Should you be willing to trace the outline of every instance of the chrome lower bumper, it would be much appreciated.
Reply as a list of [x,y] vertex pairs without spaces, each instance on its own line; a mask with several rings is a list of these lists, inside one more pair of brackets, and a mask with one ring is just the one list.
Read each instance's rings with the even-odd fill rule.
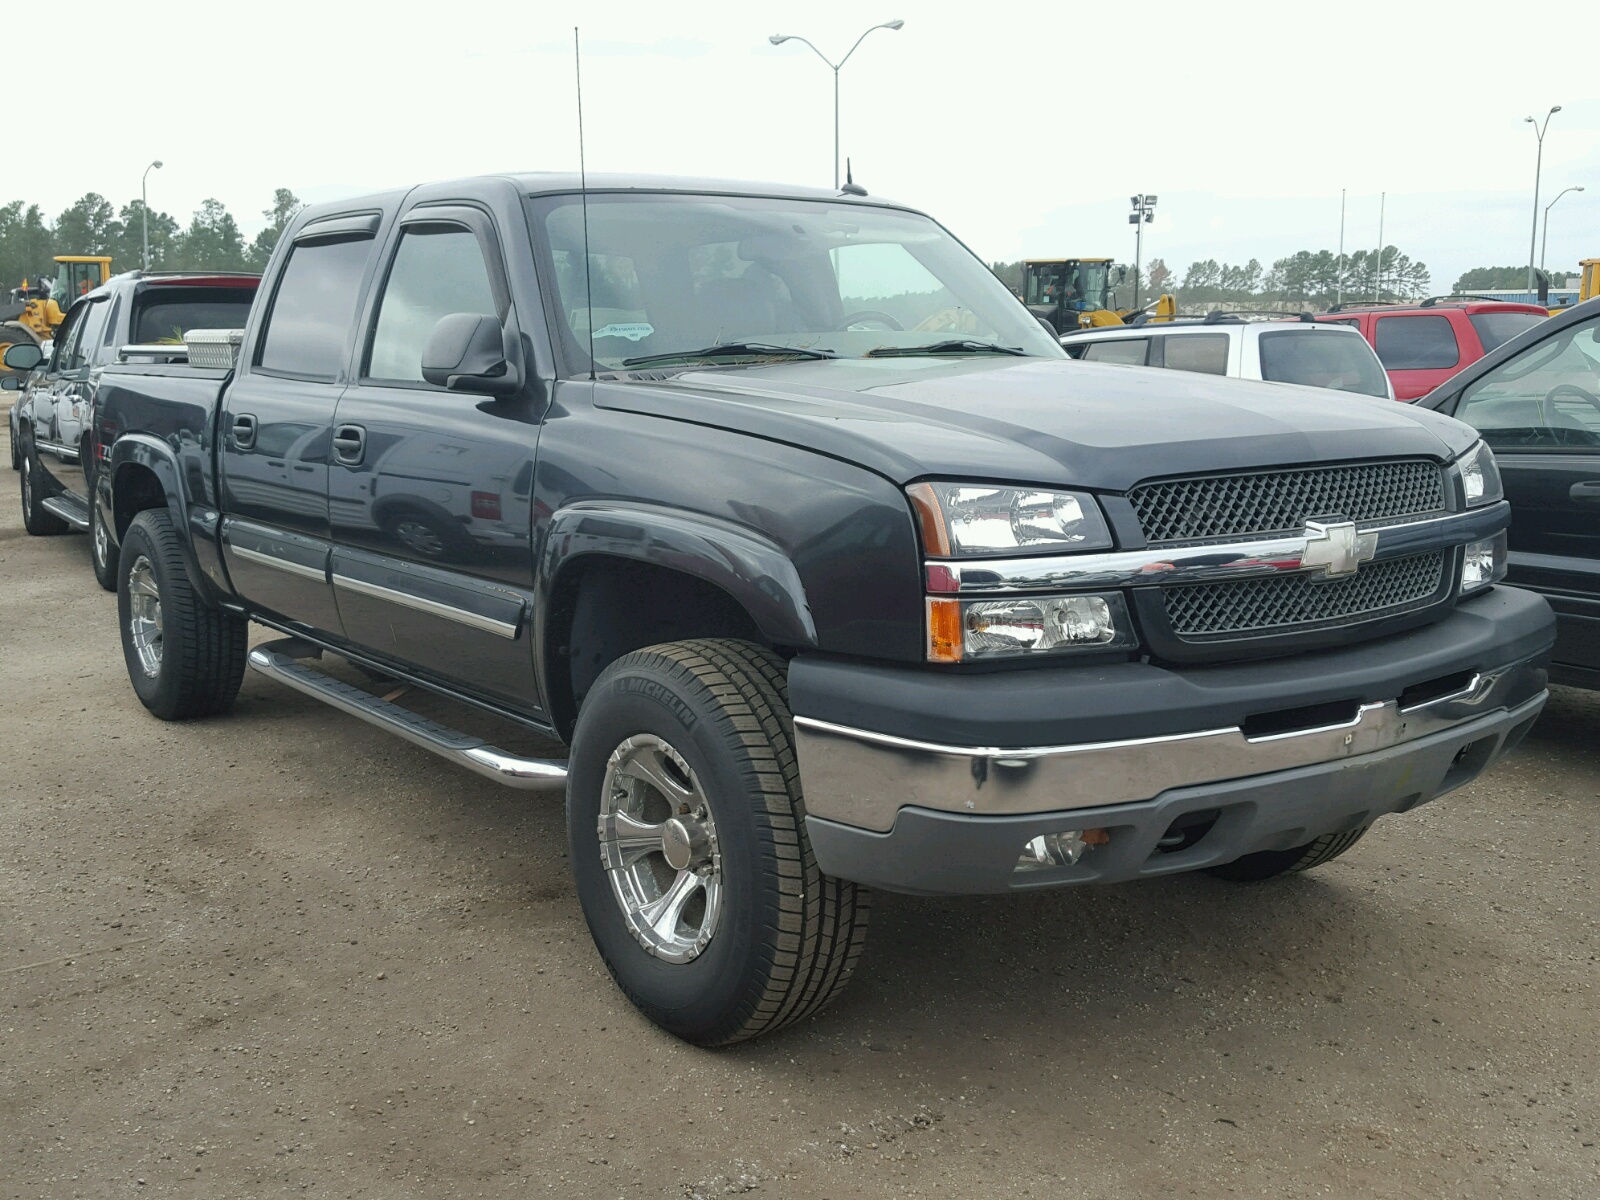
[[796,715],[796,749],[809,816],[875,832],[891,831],[900,810],[910,807],[967,815],[1011,816],[1115,805],[1147,800],[1169,790],[1334,762],[1393,748],[1525,703],[1543,692],[1545,672],[1539,660],[1527,659],[1474,675],[1469,683],[1456,691],[1403,707],[1398,699],[1360,705],[1351,720],[1257,737],[1236,726],[1132,740],[1028,747],[957,746],[917,741]]

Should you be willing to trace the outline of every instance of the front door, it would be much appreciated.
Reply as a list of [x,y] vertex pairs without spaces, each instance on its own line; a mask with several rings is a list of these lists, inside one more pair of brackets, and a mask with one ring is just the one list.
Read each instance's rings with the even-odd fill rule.
[[251,359],[226,391],[218,428],[224,559],[236,590],[266,614],[324,636],[338,636],[341,627],[329,575],[328,471],[335,406],[345,386],[352,324],[374,242],[371,230],[318,237],[314,223],[299,234],[281,276]]
[[487,693],[513,708],[537,713],[529,619],[532,610],[531,493],[538,416],[525,396],[494,399],[436,388],[421,379],[421,352],[438,320],[454,313],[484,314],[514,324],[496,230],[485,212],[465,205],[427,206],[403,216],[381,290],[368,307],[366,349],[359,378],[340,398],[334,424],[329,488],[333,539],[333,581],[347,638],[412,670]]
[[1543,593],[1557,612],[1559,625],[1556,664],[1600,673],[1600,319],[1599,315],[1543,339],[1495,368],[1465,389],[1453,413],[1479,430],[1496,454],[1513,514],[1509,537],[1509,580]]

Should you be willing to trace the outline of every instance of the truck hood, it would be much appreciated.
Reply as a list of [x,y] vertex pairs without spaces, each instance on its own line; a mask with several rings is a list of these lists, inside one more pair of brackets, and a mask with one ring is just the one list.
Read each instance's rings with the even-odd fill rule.
[[1074,360],[983,358],[842,359],[692,370],[656,378],[633,377],[596,384],[596,406],[697,423],[779,441],[863,466],[901,484],[924,477],[1022,482],[1120,491],[1151,477],[1356,459],[1413,457],[1452,460],[1476,441],[1476,432],[1449,417],[1395,402],[1320,389]]

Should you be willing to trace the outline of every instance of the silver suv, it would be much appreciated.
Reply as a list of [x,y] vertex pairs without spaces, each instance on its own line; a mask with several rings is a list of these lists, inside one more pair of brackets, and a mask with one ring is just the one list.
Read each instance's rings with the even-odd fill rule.
[[1061,336],[1060,343],[1072,357],[1090,361],[1161,368],[1334,389],[1390,399],[1396,398],[1387,374],[1370,345],[1357,331],[1302,319],[1246,319],[1238,315],[1214,313],[1201,318],[1077,330]]

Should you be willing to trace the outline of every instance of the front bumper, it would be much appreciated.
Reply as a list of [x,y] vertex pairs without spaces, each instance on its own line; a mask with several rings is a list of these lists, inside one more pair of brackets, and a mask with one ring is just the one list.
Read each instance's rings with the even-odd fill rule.
[[[865,704],[900,690],[893,682],[838,691],[840,681],[869,667],[839,673],[798,658],[790,669],[797,752],[806,799],[808,832],[820,867],[829,874],[892,890],[926,893],[988,892],[1165,874],[1227,862],[1255,850],[1287,848],[1415,806],[1470,780],[1522,738],[1543,706],[1553,622],[1547,605],[1529,593],[1501,587],[1427,629],[1345,649],[1268,663],[1172,672],[1145,664],[943,678],[945,717],[924,722],[947,735],[964,722],[991,736],[927,740],[906,735],[904,705],[873,724],[850,724],[822,715],[828,696],[852,698],[830,707],[858,717]],[[1012,687],[1039,688],[1059,716],[1033,745],[997,737],[981,700]],[[1017,872],[1021,848],[1040,833],[1105,828],[1111,837],[1071,866]],[[1200,839],[1171,854],[1158,845],[1178,824],[1217,816]],[[937,693],[901,695],[913,707],[932,702]],[[1138,736],[1096,737],[1112,727]]]

